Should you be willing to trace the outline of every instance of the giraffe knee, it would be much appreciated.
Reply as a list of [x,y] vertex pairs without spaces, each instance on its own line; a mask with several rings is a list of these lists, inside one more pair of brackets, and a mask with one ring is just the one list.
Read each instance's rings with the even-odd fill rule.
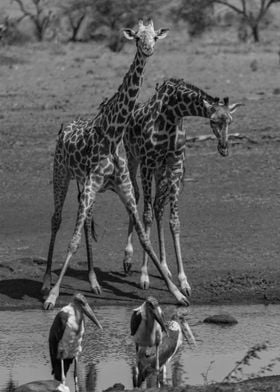
[[171,218],[169,222],[171,232],[175,234],[180,233],[180,222],[178,218]]

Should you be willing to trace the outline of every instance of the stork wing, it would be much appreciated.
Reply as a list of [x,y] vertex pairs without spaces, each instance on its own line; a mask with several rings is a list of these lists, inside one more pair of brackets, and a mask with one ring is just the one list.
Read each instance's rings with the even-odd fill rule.
[[132,314],[130,323],[131,335],[134,336],[140,324],[142,319],[141,313],[138,309],[134,309]]
[[60,311],[56,316],[50,329],[49,336],[49,345],[50,355],[52,364],[53,366],[54,362],[57,358],[58,345],[60,340],[62,339],[66,326],[68,317],[68,313],[64,312],[65,311]]

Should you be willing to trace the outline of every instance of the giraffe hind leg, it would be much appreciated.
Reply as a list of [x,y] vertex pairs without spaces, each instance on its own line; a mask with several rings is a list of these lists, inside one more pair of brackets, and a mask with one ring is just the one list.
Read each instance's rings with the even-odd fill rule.
[[88,265],[89,281],[91,289],[96,295],[101,294],[101,288],[98,281],[94,270],[93,261],[93,255],[92,251],[93,239],[96,236],[93,232],[94,230],[92,226],[93,224],[93,206],[92,206],[89,212],[85,221],[84,228],[86,246],[87,254]]
[[51,221],[51,238],[50,240],[48,254],[46,270],[44,276],[41,291],[44,296],[48,294],[51,288],[51,282],[52,284],[51,275],[51,271],[53,255],[54,248],[56,236],[60,226],[62,218],[62,211],[68,188],[70,180],[69,176],[65,168],[59,169],[57,164],[55,161],[54,170],[53,182],[54,186],[53,190],[54,192],[54,212]]

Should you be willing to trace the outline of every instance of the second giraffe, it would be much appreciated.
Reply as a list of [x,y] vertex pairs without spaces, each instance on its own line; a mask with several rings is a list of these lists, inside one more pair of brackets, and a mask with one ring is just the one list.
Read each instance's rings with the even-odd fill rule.
[[[196,116],[209,118],[211,128],[218,141],[217,149],[222,156],[228,155],[228,127],[232,120],[232,114],[241,103],[229,104],[228,97],[221,101],[217,98],[212,97],[199,88],[179,79],[169,79],[164,82],[157,89],[153,97],[145,103],[136,105],[127,129],[124,135],[124,142],[127,155],[129,171],[134,188],[137,204],[140,195],[136,177],[139,164],[144,198],[144,206],[143,219],[146,233],[149,237],[154,213],[156,219],[158,234],[161,266],[171,275],[166,259],[165,243],[162,219],[166,202],[169,197],[170,207],[170,218],[169,222],[174,245],[178,269],[178,275],[181,291],[188,295],[192,292],[185,273],[181,254],[180,235],[180,226],[178,206],[178,199],[180,187],[183,178],[186,144],[186,131],[182,125],[182,121],[185,116]],[[140,286],[146,290],[149,286],[149,278],[147,265],[149,256],[144,251],[140,280]],[[130,218],[128,233],[128,238],[125,250],[125,263],[131,263],[133,252],[132,236],[133,230],[133,223]],[[154,202],[152,204],[152,183],[155,177],[156,190]],[[153,115],[155,107],[159,108],[157,116]]]

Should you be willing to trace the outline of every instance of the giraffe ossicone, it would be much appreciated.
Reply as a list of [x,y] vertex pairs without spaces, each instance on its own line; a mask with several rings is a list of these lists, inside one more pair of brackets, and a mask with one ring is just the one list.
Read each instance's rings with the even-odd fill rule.
[[[124,33],[126,37],[135,39],[137,50],[133,61],[116,93],[101,104],[97,115],[92,119],[74,121],[63,128],[58,135],[54,159],[54,170],[53,177],[55,210],[52,219],[51,237],[49,247],[46,271],[43,280],[42,291],[46,298],[44,305],[44,309],[52,309],[55,305],[59,292],[62,280],[72,257],[77,250],[80,243],[82,230],[84,229],[85,235],[90,283],[92,291],[100,295],[101,289],[93,268],[92,239],[93,206],[97,193],[112,190],[117,193],[124,204],[133,223],[143,249],[148,253],[164,280],[169,290],[180,304],[188,305],[188,300],[173,283],[162,267],[146,235],[139,216],[126,160],[119,155],[119,147],[123,137],[129,117],[134,108],[142,84],[144,69],[148,58],[153,54],[155,43],[158,38],[163,38],[167,35],[168,29],[155,30],[151,19],[146,26],[139,20],[137,32],[130,29],[125,29]],[[71,178],[78,182],[79,196],[79,207],[74,232],[68,247],[66,258],[57,281],[51,290],[51,270],[54,246],[57,232],[60,226],[62,210]],[[129,270],[129,266],[125,265],[125,269]]]

